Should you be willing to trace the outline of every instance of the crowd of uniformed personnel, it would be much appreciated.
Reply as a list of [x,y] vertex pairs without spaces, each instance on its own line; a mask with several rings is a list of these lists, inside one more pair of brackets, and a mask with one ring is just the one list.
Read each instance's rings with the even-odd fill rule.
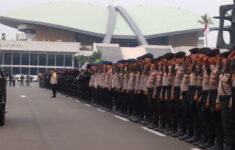
[[[149,53],[135,59],[121,60],[114,64],[107,61],[101,63],[88,65],[87,70],[66,70],[58,72],[58,90],[66,94],[76,96],[81,100],[100,108],[130,119],[134,122],[138,122],[145,125],[149,128],[180,139],[209,150],[235,150],[235,104],[235,66],[235,50],[221,53],[219,49],[201,48],[190,49],[190,55],[186,56],[185,52],[169,53],[157,58],[153,58],[153,55]],[[45,74],[40,79],[40,86],[49,87],[49,74]]]

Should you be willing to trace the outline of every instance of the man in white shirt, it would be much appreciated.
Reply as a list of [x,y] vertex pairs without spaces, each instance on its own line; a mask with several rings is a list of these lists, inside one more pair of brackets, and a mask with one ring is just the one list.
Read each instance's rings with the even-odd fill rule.
[[54,69],[52,69],[51,72],[50,85],[51,83],[53,95],[52,98],[55,98],[56,96],[57,82],[57,75]]

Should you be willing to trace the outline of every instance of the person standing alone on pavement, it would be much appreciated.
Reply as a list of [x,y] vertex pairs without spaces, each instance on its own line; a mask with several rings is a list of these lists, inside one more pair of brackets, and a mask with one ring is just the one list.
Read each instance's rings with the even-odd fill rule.
[[52,69],[51,72],[50,84],[51,84],[53,94],[52,98],[55,98],[56,96],[57,80],[57,75],[54,69]]
[[30,86],[30,76],[28,74],[26,77],[26,86]]
[[24,78],[23,73],[20,77],[20,86],[24,86]]
[[12,86],[12,82],[13,78],[11,74],[9,77],[9,82],[10,84],[8,85]]

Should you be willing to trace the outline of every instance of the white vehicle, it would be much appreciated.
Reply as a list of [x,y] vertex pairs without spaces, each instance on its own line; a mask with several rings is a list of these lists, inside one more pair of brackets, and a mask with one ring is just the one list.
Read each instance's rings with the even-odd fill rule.
[[30,76],[30,79],[31,77],[33,82],[38,82],[38,76],[36,75],[32,76]]
[[22,75],[18,74],[16,75],[12,75],[15,76],[16,80],[16,81],[20,81],[20,76]]

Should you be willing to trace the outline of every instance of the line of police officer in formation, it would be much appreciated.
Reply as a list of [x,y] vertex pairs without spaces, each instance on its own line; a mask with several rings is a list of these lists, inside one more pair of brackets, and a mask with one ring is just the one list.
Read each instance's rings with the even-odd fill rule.
[[[149,128],[180,139],[209,150],[235,150],[235,104],[235,86],[235,50],[221,53],[219,49],[201,48],[202,49],[195,48],[190,50],[190,55],[186,57],[184,52],[179,52],[175,54],[169,53],[154,59],[152,54],[146,54],[136,59],[121,60],[114,64],[106,61],[101,63],[88,65],[88,69],[83,71],[75,70],[65,70],[58,73],[58,90],[66,94],[79,97],[82,101],[93,104],[94,106],[114,113],[145,125]],[[50,87],[49,82],[49,74],[45,74],[40,80],[40,85],[44,87]]]

